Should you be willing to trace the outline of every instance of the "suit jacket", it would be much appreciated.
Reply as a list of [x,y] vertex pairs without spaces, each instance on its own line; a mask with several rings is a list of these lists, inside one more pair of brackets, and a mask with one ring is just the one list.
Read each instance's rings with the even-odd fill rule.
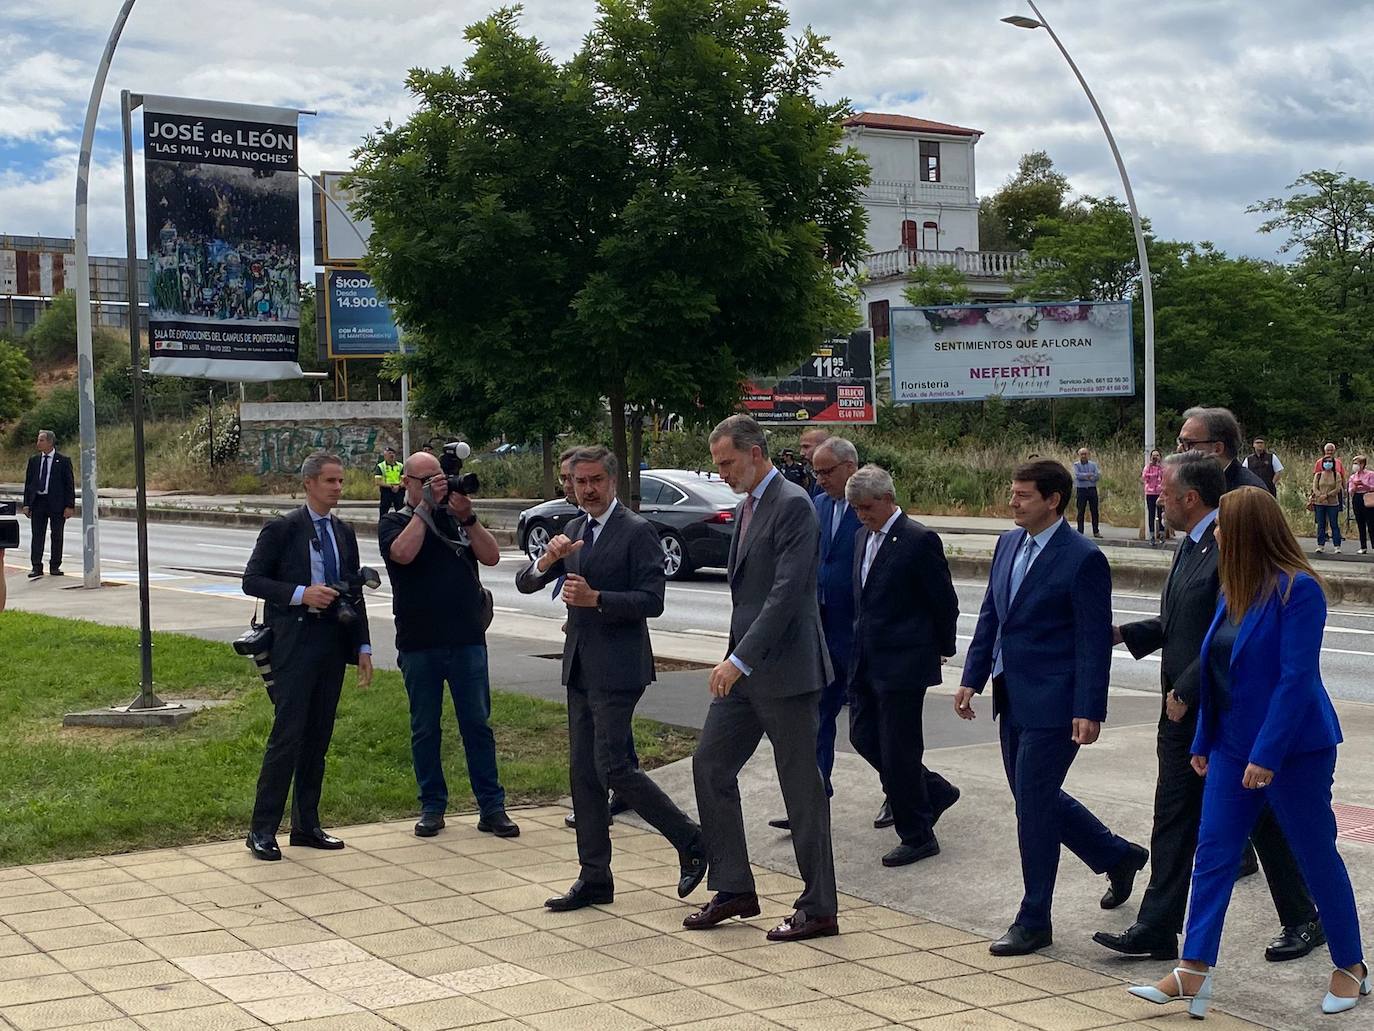
[[820,557],[818,572],[818,601],[825,640],[836,672],[849,670],[852,664],[854,645],[855,596],[854,591],[854,560],[855,534],[862,527],[852,505],[847,507],[832,538],[830,531],[835,507],[840,503],[822,492],[813,499],[819,523]]
[[[648,521],[619,502],[605,523],[588,555],[585,547],[555,563],[541,575],[532,562],[517,574],[516,587],[523,593],[536,593],[567,572],[582,575],[593,589],[601,592],[598,608],[569,606],[562,669],[562,684],[569,685],[576,663],[587,685],[610,690],[638,691],[656,679],[647,620],[661,615],[664,607],[665,583],[662,548],[656,530]],[[587,522],[587,514],[580,514],[568,523],[563,532],[574,541],[582,538]]]
[[780,697],[822,690],[834,677],[820,621],[817,597],[819,530],[815,509],[806,491],[779,475],[773,478],[755,507],[748,531],[741,545],[740,528],[745,501],[736,508],[728,567],[733,607],[728,651],[753,670],[743,681],[748,691],[763,697]]
[[1229,707],[1219,712],[1214,701],[1208,659],[1213,636],[1226,614],[1225,598],[1220,599],[1201,651],[1199,716],[1191,753],[1209,756],[1216,742],[1219,722],[1227,722],[1228,740],[1248,745],[1248,761],[1277,772],[1289,756],[1334,747],[1343,740],[1338,720],[1319,672],[1320,649],[1326,614],[1326,599],[1314,578],[1301,572],[1289,582],[1287,575],[1280,575],[1277,590],[1261,605],[1251,606],[1240,624],[1230,660]]
[[40,497],[38,491],[41,484],[41,454],[32,455],[29,459],[26,468],[23,498],[23,507],[34,509],[41,501],[46,501],[46,511],[56,512],[75,507],[74,473],[70,459],[54,449],[46,498]]
[[869,531],[861,526],[853,540],[853,596],[856,610],[854,676],[863,675],[878,692],[917,691],[941,682],[941,657],[955,655],[958,611],[958,601],[940,537],[920,523],[900,514],[879,547],[865,584],[861,578],[862,561]]
[[[243,576],[243,590],[247,595],[265,600],[264,619],[273,628],[272,663],[277,669],[287,664],[307,626],[309,609],[304,605],[291,606],[291,599],[298,586],[312,584],[311,549],[315,534],[308,508],[303,506],[293,512],[273,519],[261,530]],[[330,525],[339,553],[340,573],[346,577],[360,568],[359,551],[355,533],[349,525],[331,513]],[[349,662],[356,663],[359,647],[371,643],[365,603],[360,599],[355,605],[360,617],[350,637],[341,636],[343,657]]]
[[1009,598],[1012,567],[1027,534],[1019,528],[1003,534],[996,545],[989,583],[965,662],[962,684],[981,693],[992,672],[995,646],[1000,633],[1006,696],[995,691],[994,717],[1010,708],[1013,721],[1026,729],[1068,726],[1075,717],[1101,721],[1106,718],[1111,646],[1111,574],[1106,558],[1098,548],[1064,522],[1032,564],[1014,601]]
[[1182,566],[1177,560],[1163,591],[1159,616],[1120,626],[1123,640],[1131,654],[1138,659],[1162,648],[1161,685],[1165,694],[1172,690],[1191,708],[1196,708],[1199,692],[1200,650],[1214,616],[1219,592],[1218,555],[1212,522]]
[[1224,471],[1227,492],[1242,486],[1254,486],[1269,491],[1264,481],[1237,460],[1232,460]]

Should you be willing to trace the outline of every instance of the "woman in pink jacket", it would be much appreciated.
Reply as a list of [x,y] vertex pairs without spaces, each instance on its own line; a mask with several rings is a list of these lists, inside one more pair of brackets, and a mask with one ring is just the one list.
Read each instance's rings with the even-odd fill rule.
[[1366,455],[1356,455],[1352,461],[1352,472],[1347,483],[1347,490],[1358,530],[1360,543],[1358,554],[1366,554],[1370,532],[1374,529],[1374,497],[1374,472],[1369,471]]
[[[1149,537],[1152,545],[1156,544],[1163,536],[1162,519],[1158,519],[1158,499],[1161,492],[1163,471],[1161,452],[1157,449],[1151,451],[1148,464],[1142,470],[1141,479],[1143,484],[1147,510]],[[1159,524],[1160,534],[1156,534],[1157,520]]]

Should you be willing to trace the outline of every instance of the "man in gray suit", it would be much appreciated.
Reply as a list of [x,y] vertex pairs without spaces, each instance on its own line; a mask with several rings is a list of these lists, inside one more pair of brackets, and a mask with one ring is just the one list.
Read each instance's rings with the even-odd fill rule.
[[710,673],[711,702],[694,758],[695,790],[710,859],[709,887],[716,893],[706,906],[683,922],[688,929],[707,929],[733,916],[752,917],[761,911],[748,857],[737,776],[766,733],[771,743],[804,891],[795,903],[795,913],[766,935],[771,941],[794,941],[839,933],[828,799],[815,758],[820,692],[832,677],[817,605],[819,523],[807,491],[787,481],[770,462],[763,430],[749,417],[736,414],[719,423],[710,436],[711,455],[723,479],[746,498],[737,509],[728,566],[733,607],[728,656]]
[[663,612],[665,587],[662,553],[657,533],[649,522],[619,503],[616,497],[617,461],[604,446],[580,450],[569,459],[580,513],[549,543],[543,555],[520,571],[515,582],[521,593],[536,593],[563,576],[562,599],[568,607],[567,635],[563,653],[562,680],[568,691],[570,776],[580,868],[579,875],[568,892],[545,901],[554,912],[613,902],[608,788],[624,800],[677,848],[680,862],[679,898],[691,894],[707,871],[701,830],[630,758],[628,746],[634,707],[655,675],[647,621]]

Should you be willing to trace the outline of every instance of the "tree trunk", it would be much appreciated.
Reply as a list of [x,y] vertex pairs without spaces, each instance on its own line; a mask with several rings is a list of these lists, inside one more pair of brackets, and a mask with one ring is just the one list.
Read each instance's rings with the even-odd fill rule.
[[612,449],[618,461],[620,471],[618,477],[617,494],[628,502],[630,498],[630,487],[626,425],[625,398],[623,385],[618,384],[608,392],[612,437]]
[[553,450],[554,444],[553,435],[545,431],[541,436],[541,452],[543,495],[544,499],[551,499],[556,497],[555,490],[554,457]]
[[636,409],[632,414],[630,429],[631,433],[629,462],[630,482],[630,507],[635,511],[639,511],[641,494],[640,469],[643,447],[643,413]]

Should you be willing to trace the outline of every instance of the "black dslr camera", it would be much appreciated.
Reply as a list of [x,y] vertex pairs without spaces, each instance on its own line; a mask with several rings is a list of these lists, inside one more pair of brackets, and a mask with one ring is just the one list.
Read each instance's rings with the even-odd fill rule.
[[17,511],[17,504],[12,501],[2,501],[0,505],[0,550],[17,549],[20,543],[19,525],[16,517]]
[[449,492],[465,495],[476,495],[480,489],[480,482],[475,473],[461,473],[463,461],[471,455],[471,448],[469,444],[460,441],[444,444],[444,456],[441,460],[441,466],[445,474]]
[[250,657],[256,666],[260,675],[269,689],[275,684],[270,658],[273,636],[271,627],[265,624],[259,623],[255,619],[251,624],[250,629],[233,642],[234,649],[238,654]]
[[323,614],[333,619],[343,626],[350,628],[354,626],[360,618],[355,606],[361,603],[363,587],[374,589],[380,586],[380,576],[375,568],[364,566],[354,573],[347,575],[340,581],[325,585],[336,591],[338,595]]

